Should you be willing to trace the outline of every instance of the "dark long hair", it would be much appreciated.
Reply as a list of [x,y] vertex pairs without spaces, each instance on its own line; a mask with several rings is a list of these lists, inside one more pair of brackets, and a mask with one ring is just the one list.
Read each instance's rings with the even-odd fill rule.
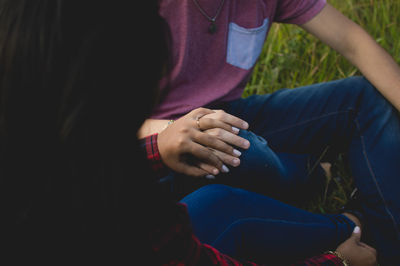
[[[109,248],[119,246],[114,242],[104,241],[110,237],[133,236],[127,228],[133,228],[132,222],[142,220],[143,200],[138,204],[139,196],[149,196],[147,189],[151,179],[146,174],[146,164],[138,147],[136,132],[153,107],[158,91],[158,85],[168,52],[166,42],[164,21],[159,17],[157,1],[148,0],[142,1],[33,0],[0,0],[0,195],[3,227],[18,244],[12,245],[20,249],[25,245],[29,246],[36,237],[46,238],[50,247],[75,237],[80,240],[70,246],[81,246],[85,233],[91,244],[98,242]],[[29,249],[34,250],[35,245],[31,245]],[[131,246],[125,246],[129,251]]]

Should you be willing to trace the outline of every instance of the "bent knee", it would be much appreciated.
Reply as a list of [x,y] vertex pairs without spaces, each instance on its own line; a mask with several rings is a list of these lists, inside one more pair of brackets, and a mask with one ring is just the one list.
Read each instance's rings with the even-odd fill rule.
[[357,96],[357,101],[359,105],[359,108],[370,111],[375,110],[382,108],[380,111],[389,111],[393,109],[393,107],[379,91],[364,77],[360,76],[356,76],[352,77],[346,78],[346,82],[350,82],[349,86],[345,87],[350,88],[349,93],[355,93]]
[[181,202],[188,203],[194,202],[199,200],[197,199],[201,199],[203,205],[207,202],[205,201],[209,201],[213,204],[214,204],[218,202],[225,201],[230,198],[232,198],[235,193],[236,193],[234,188],[227,185],[219,184],[210,184],[202,187],[191,193],[182,199]]
[[240,166],[236,169],[234,169],[237,175],[248,176],[248,179],[253,177],[255,178],[261,176],[270,179],[283,180],[287,179],[287,173],[281,161],[274,150],[272,150],[267,141],[262,137],[250,131],[245,130],[241,130],[239,134],[242,137],[246,139],[250,142],[250,146],[247,150],[243,150],[240,158],[241,162]]

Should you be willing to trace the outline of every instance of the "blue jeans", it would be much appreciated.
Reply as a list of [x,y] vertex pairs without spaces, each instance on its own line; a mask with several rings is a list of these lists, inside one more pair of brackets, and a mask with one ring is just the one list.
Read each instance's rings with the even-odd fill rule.
[[[303,162],[305,157],[310,156],[318,157],[326,147],[337,153],[346,153],[353,178],[359,191],[365,220],[363,234],[365,241],[377,249],[380,262],[390,261],[400,265],[400,197],[398,193],[400,186],[400,121],[398,113],[367,80],[361,77],[352,77],[345,79],[292,89],[284,89],[271,94],[252,96],[230,102],[218,107],[247,121],[250,125],[249,132],[241,132],[242,136],[248,137],[254,149],[243,151],[241,165],[228,174],[217,176],[219,180],[233,186],[246,188],[252,183],[256,188],[281,192],[292,191],[296,184],[305,182],[305,173],[300,165],[298,176],[293,169],[296,161]],[[308,239],[319,234],[317,229]],[[235,208],[240,212],[240,205]],[[214,225],[220,222],[216,219]]]
[[241,163],[239,167],[230,167],[230,172],[226,174],[222,174],[218,175],[216,180],[212,182],[250,190],[256,192],[287,202],[294,202],[299,203],[307,200],[318,193],[322,191],[326,182],[325,174],[319,163],[319,159],[320,155],[295,153],[277,152],[271,148],[268,142],[262,137],[249,130],[240,130],[239,135],[248,140],[251,144],[248,150],[240,149],[242,154],[240,157]]
[[325,215],[308,212],[257,193],[242,189],[219,184],[213,184],[204,186],[183,198],[181,202],[187,205],[195,235],[203,242],[212,245],[220,251],[235,258],[274,265],[289,264],[305,258],[320,254],[328,250],[335,250],[339,244],[347,239],[351,234],[355,224],[344,216],[339,214],[333,215]]

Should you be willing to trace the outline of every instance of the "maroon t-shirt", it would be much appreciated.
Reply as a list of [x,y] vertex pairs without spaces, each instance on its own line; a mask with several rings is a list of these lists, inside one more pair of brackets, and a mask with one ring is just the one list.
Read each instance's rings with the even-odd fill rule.
[[161,82],[163,94],[160,104],[153,111],[152,118],[167,119],[175,119],[196,108],[239,98],[242,94],[252,70],[261,52],[268,32],[272,22],[302,24],[310,20],[324,7],[326,0],[225,0],[215,23],[217,30],[213,35],[207,31],[211,23],[201,11],[210,17],[214,17],[220,5],[222,0],[197,0],[198,6],[191,0],[161,0],[160,13],[166,20],[170,27],[173,47],[172,56],[173,65],[171,74]]

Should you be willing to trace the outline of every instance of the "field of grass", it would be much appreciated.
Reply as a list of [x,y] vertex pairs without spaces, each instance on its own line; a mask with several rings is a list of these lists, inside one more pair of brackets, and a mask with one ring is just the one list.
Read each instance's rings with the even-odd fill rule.
[[[297,26],[282,24],[273,24],[269,33],[266,44],[244,93],[245,97],[249,95],[269,93],[281,88],[291,88],[360,74],[357,69],[350,64],[339,54]],[[338,9],[369,32],[377,42],[381,45],[400,63],[400,1],[386,0],[328,0],[329,3]],[[333,178],[327,181],[327,187],[315,201],[306,205],[307,209],[324,213],[336,211],[338,207],[344,204],[347,200],[347,196],[352,188],[352,181],[345,163],[345,157],[341,155],[339,159],[334,165],[334,177],[341,176],[342,178]]]

